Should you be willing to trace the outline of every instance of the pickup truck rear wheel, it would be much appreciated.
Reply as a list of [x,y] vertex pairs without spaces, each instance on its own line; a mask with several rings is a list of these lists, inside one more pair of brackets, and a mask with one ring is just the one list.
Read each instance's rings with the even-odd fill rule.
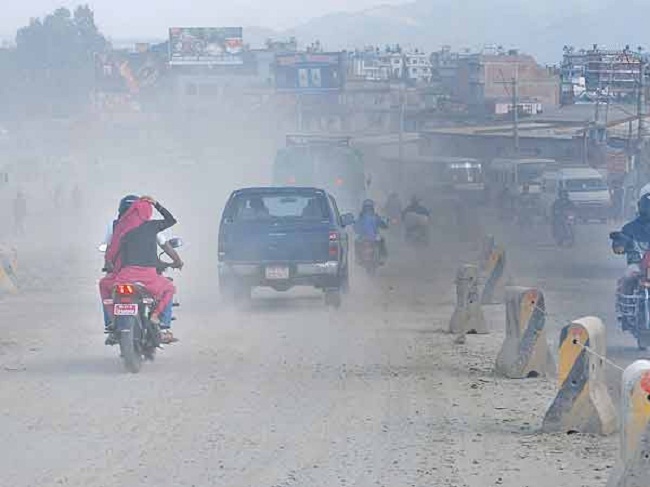
[[341,307],[342,301],[341,290],[342,289],[338,288],[333,289],[325,289],[325,304],[330,307],[337,309]]
[[344,294],[348,294],[350,289],[349,276],[349,267],[346,266],[344,270],[342,272],[340,280],[340,284],[341,292]]
[[252,291],[251,286],[236,280],[225,280],[220,282],[220,288],[222,297],[226,300],[235,304],[244,303],[250,300]]

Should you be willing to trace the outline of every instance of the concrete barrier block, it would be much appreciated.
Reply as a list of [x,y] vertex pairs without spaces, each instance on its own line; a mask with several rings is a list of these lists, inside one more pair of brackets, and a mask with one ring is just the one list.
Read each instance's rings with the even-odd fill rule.
[[485,272],[485,282],[481,296],[481,304],[498,304],[503,302],[504,298],[506,257],[505,250],[499,246],[493,248],[486,265]]
[[17,261],[17,253],[15,249],[0,245],[0,293],[15,293],[19,290],[17,275],[16,277]]
[[462,334],[486,334],[488,332],[485,320],[480,304],[478,288],[478,267],[473,265],[464,265],[459,268],[456,280],[457,296],[456,308],[450,321],[449,330],[451,333]]
[[618,463],[608,481],[607,487],[647,487],[650,483],[650,360],[638,360],[631,365],[624,371],[623,378],[620,411],[621,440],[619,458]]
[[544,418],[542,430],[546,432],[566,432],[573,431],[604,435],[613,434],[617,429],[616,411],[606,385],[604,357],[606,353],[606,330],[601,320],[595,317],[583,317],[562,328],[559,348],[558,371],[558,381],[559,391]]
[[506,337],[496,361],[496,373],[512,379],[554,375],[555,371],[554,362],[547,343],[545,328],[545,306],[543,293],[539,290],[521,287],[507,287],[506,292]]

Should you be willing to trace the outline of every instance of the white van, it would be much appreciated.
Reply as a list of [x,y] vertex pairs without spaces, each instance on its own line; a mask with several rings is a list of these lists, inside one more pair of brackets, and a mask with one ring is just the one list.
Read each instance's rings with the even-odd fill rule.
[[552,214],[552,205],[557,198],[561,190],[567,191],[570,199],[576,207],[576,216],[582,220],[598,220],[606,223],[611,211],[611,199],[609,189],[601,173],[590,167],[562,168],[556,171],[544,173],[542,180],[543,203],[545,215],[550,218]]

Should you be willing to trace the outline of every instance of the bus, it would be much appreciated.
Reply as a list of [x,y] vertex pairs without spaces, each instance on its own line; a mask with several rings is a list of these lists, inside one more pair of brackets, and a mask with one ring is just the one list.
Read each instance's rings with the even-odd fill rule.
[[345,136],[310,135],[293,134],[286,137],[286,146],[277,152],[273,167],[273,184],[281,186],[305,186],[322,188],[334,196],[342,213],[350,212],[354,213],[358,212],[363,201],[366,197],[366,178],[364,162],[360,151],[351,146],[351,137]]
[[441,166],[441,180],[445,185],[450,186],[456,191],[483,191],[484,187],[484,183],[483,164],[479,160],[471,158],[453,157],[445,157],[443,158],[435,158],[434,162]]

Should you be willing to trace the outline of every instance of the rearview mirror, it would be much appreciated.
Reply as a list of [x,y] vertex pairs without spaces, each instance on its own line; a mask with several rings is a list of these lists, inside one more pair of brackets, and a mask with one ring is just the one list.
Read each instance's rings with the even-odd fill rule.
[[170,239],[169,238],[168,242],[171,247],[175,249],[183,246],[183,242],[181,238],[179,237],[174,237]]
[[341,223],[343,227],[346,227],[354,224],[355,219],[353,214],[349,213],[348,213],[341,215]]

